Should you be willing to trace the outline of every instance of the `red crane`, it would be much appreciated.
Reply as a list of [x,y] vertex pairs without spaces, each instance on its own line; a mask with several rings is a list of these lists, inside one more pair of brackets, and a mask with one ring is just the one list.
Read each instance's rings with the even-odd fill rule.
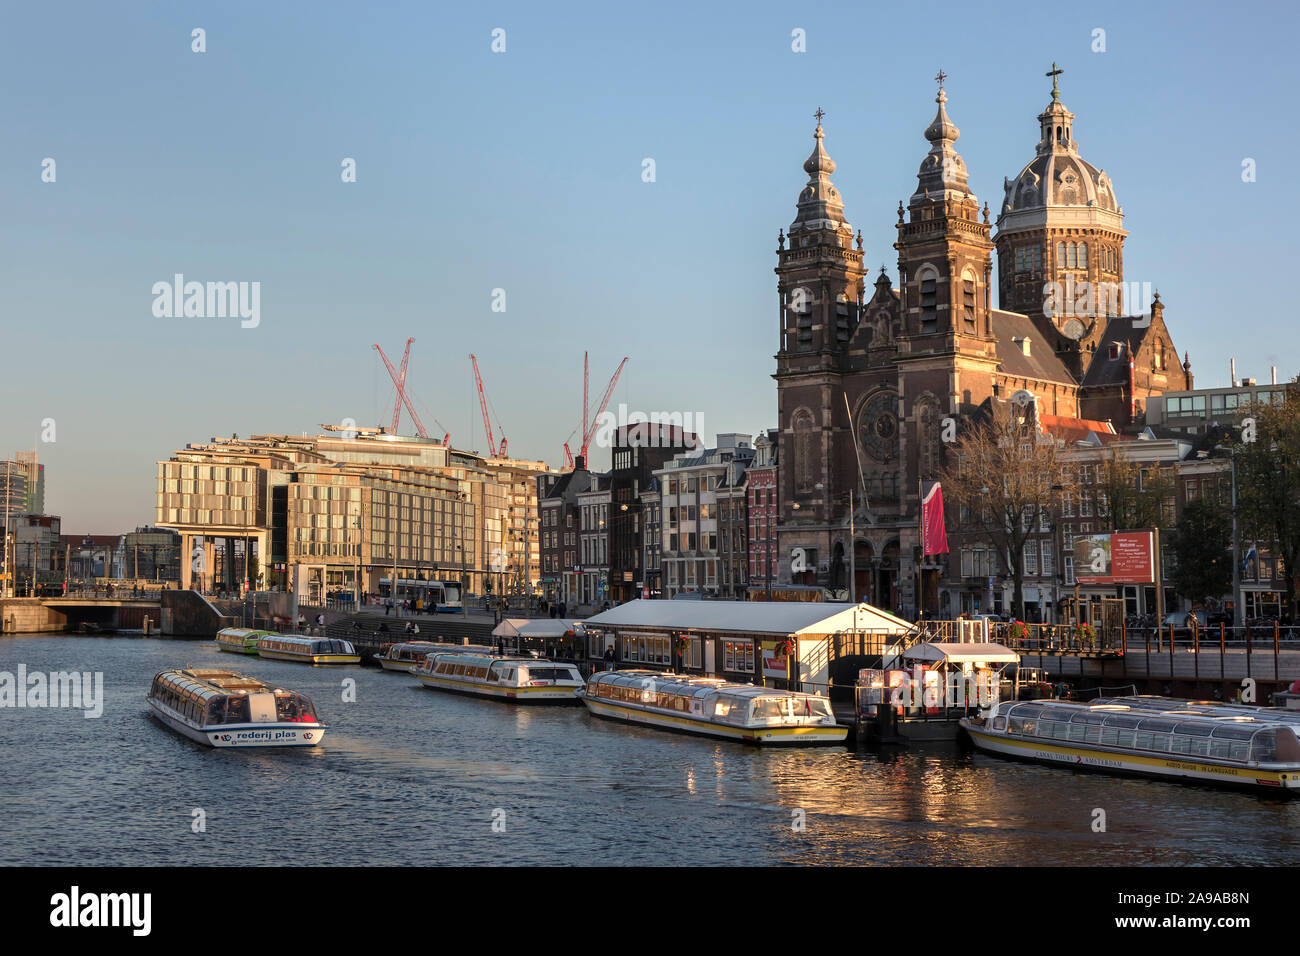
[[[392,421],[390,430],[393,435],[398,434],[402,404],[402,393],[399,391],[395,399]],[[407,338],[399,370],[399,375],[402,385],[404,385],[409,361],[410,346],[414,342],[413,338]]]
[[[624,367],[629,359],[625,357],[615,371],[603,395],[599,406],[593,418],[589,422],[587,401],[588,397],[589,369],[588,355],[584,352],[584,381],[583,430],[579,456],[586,462],[590,446],[603,414],[607,407],[614,389]],[[576,465],[567,441],[564,446],[567,468],[571,469]]]
[[[405,388],[405,380],[412,338],[407,341],[400,372],[396,369],[378,344],[373,346],[379,353],[397,389],[397,406],[394,413],[393,430],[395,435],[398,426],[400,410],[400,406],[404,404],[416,427],[419,436],[426,439],[430,437],[414,408]],[[443,445],[449,445],[450,436],[448,431],[443,438]],[[435,423],[442,427],[441,423],[434,419]]]
[[508,457],[508,441],[503,433],[498,453],[488,409],[489,404],[485,392],[480,372],[475,355],[471,353],[470,357],[472,362],[489,449],[493,457]]

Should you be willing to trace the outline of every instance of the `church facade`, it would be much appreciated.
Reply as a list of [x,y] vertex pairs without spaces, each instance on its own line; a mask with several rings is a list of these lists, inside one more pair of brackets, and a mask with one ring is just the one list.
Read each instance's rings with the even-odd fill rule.
[[1031,395],[1039,413],[1064,421],[1109,421],[1117,431],[1136,429],[1149,394],[1193,387],[1189,361],[1179,364],[1157,295],[1149,311],[1125,316],[1123,212],[1107,174],[1081,159],[1073,135],[1074,116],[1062,105],[1054,67],[1052,101],[1041,115],[1035,156],[1015,179],[1004,179],[1004,198],[995,224],[972,192],[940,74],[936,116],[923,133],[930,146],[921,162],[914,193],[897,211],[897,287],[883,270],[872,280],[864,268],[861,232],[855,236],[831,177],[836,167],[826,151],[820,111],[795,219],[779,236],[776,267],[782,333],[776,373],[781,451],[779,474],[781,582],[819,585],[907,615],[936,610],[946,570],[942,555],[919,561],[919,492],[921,481],[937,477],[956,423],[988,404]]

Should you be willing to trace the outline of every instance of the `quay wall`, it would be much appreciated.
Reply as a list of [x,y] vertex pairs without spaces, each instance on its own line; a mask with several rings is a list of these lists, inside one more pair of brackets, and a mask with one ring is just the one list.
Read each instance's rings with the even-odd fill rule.
[[7,634],[63,632],[67,625],[67,614],[61,609],[45,606],[40,598],[9,598],[0,600],[0,632]]

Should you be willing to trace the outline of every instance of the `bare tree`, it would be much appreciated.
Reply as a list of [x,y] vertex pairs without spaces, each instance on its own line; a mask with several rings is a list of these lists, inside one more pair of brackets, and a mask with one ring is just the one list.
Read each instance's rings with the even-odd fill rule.
[[1075,477],[1060,455],[1061,447],[1056,439],[1040,430],[1032,403],[1026,407],[996,403],[983,417],[972,422],[951,449],[941,478],[946,501],[958,511],[957,531],[964,535],[975,535],[993,544],[1001,555],[1014,584],[1013,603],[1017,617],[1024,617],[1024,555],[1027,542],[1036,535],[1044,517],[1054,521],[1061,495],[1074,492]]

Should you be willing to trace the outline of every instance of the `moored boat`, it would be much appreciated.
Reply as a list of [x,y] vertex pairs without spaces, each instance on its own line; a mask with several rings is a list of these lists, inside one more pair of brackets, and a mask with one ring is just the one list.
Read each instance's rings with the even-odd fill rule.
[[220,650],[232,653],[252,655],[257,655],[257,645],[260,638],[275,633],[270,631],[241,628],[225,628],[217,632],[215,640]]
[[1223,785],[1288,790],[1300,789],[1300,721],[1259,708],[1253,709],[1168,699],[1116,698],[1084,703],[1061,701],[1007,702],[997,704],[978,717],[962,719],[961,725],[977,748],[994,754],[1049,764]]
[[411,673],[429,654],[474,654],[491,655],[491,649],[484,645],[459,645],[446,643],[425,641],[411,641],[391,645],[381,654],[376,654],[375,658],[383,669]]
[[576,703],[584,683],[575,665],[542,659],[454,653],[429,655],[411,672],[426,686],[437,689],[526,703]]
[[268,634],[258,639],[257,652],[261,658],[309,663],[316,665],[343,664],[360,664],[360,656],[349,641],[335,639],[277,634]]
[[147,697],[153,715],[171,729],[196,742],[220,748],[242,747],[317,746],[323,739],[328,726],[318,720],[312,701],[303,695],[270,685],[237,672],[220,669],[164,670],[155,677]]
[[581,699],[593,715],[648,726],[763,745],[803,745],[844,743],[848,729],[837,724],[828,699],[818,695],[649,670],[601,671],[590,676]]

